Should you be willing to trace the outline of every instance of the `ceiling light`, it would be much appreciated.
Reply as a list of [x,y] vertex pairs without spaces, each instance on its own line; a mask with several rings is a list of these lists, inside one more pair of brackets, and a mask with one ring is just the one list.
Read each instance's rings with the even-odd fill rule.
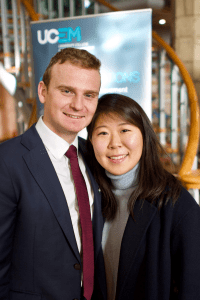
[[23,107],[23,102],[21,101],[18,102],[18,107],[21,107],[19,108]]
[[164,19],[160,19],[159,22],[160,25],[164,25],[166,22],[166,20]]
[[90,6],[91,2],[89,0],[85,0],[84,2],[85,8],[88,8]]

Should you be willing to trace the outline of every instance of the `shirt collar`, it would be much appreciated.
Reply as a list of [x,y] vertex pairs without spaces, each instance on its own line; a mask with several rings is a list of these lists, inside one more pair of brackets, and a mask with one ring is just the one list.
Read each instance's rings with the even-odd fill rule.
[[[70,144],[60,137],[47,127],[43,121],[42,116],[41,116],[38,121],[36,125],[36,129],[45,146],[56,159],[61,159],[69,148]],[[78,138],[76,135],[76,137],[72,144],[73,145],[78,149]]]

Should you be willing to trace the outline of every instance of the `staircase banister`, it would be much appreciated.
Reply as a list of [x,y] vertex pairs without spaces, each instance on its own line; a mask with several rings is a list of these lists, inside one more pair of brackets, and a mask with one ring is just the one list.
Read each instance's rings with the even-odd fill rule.
[[106,8],[107,6],[110,10],[115,11],[120,11],[120,10],[106,1],[104,0],[96,0],[93,2],[97,2],[105,6]]
[[193,82],[190,75],[185,66],[174,50],[154,31],[152,33],[153,38],[164,48],[171,59],[177,65],[187,88],[188,95],[190,106],[190,121],[191,121],[189,134],[188,141],[184,156],[179,172],[180,178],[182,175],[190,172],[192,168],[195,157],[197,152],[199,139],[199,109],[197,93]]
[[25,0],[20,0],[23,5],[24,5],[26,9],[29,14],[30,17],[32,21],[39,21],[39,18],[38,13],[36,13],[34,9],[30,3],[29,1]]
[[[38,15],[32,6],[29,1],[25,0],[20,0],[22,4],[23,4],[27,11],[32,21],[39,21],[39,13]],[[33,104],[32,110],[28,126],[28,128],[32,126],[36,121],[37,123],[37,108],[36,99],[34,99]]]

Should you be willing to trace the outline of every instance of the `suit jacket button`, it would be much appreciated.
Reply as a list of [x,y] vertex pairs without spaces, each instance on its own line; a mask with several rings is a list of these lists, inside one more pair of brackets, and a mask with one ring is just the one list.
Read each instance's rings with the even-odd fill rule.
[[81,265],[77,263],[75,265],[74,263],[74,268],[77,270],[81,270]]

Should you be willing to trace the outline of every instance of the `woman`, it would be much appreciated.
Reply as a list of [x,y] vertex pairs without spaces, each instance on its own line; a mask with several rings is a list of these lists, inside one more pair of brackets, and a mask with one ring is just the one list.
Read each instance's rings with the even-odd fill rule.
[[[93,299],[103,299],[164,300],[179,299],[183,300],[200,299],[200,286],[199,282],[200,274],[200,209],[196,202],[175,177],[164,169],[159,158],[162,148],[157,139],[150,122],[144,111],[135,101],[128,97],[116,94],[106,94],[99,99],[97,110],[91,123],[88,127],[88,149],[90,166],[102,192],[103,200],[103,211],[105,222],[102,237],[103,259],[100,252],[98,261],[102,262],[97,265]],[[106,275],[107,292],[103,281]],[[105,275],[103,266],[104,257]]]

